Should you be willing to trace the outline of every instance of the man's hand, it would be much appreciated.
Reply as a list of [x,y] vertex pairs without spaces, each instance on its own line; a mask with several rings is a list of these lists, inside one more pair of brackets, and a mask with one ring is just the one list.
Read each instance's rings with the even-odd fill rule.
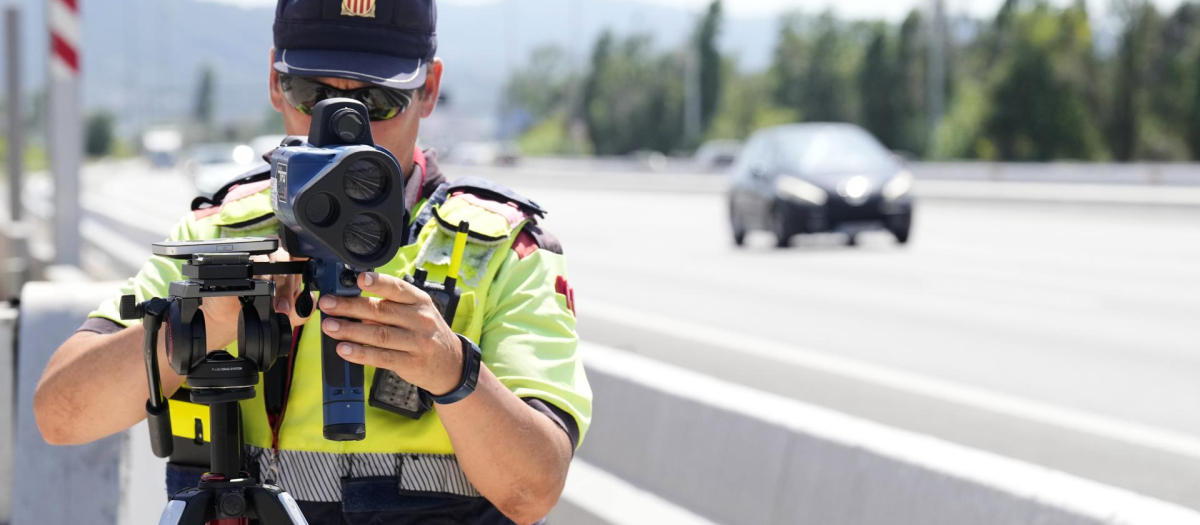
[[462,349],[460,341],[443,319],[428,294],[398,278],[371,272],[360,274],[357,285],[364,291],[379,296],[371,298],[323,296],[319,303],[321,311],[329,315],[357,320],[362,322],[333,319],[325,319],[322,324],[323,332],[343,342],[338,345],[338,352],[346,361],[394,371],[407,381],[436,395],[445,395],[457,387],[462,375]]
[[[236,341],[238,321],[242,306],[238,297],[212,297],[204,299],[201,308],[205,317],[208,346],[210,350],[221,349]],[[295,301],[303,291],[302,278],[298,275],[274,275],[272,276],[256,276],[256,278],[274,281],[276,286],[274,301],[274,311],[288,315],[292,328],[301,325],[307,319],[298,315],[294,307]],[[286,251],[280,249],[271,255],[256,257],[256,262],[287,262],[293,260]]]

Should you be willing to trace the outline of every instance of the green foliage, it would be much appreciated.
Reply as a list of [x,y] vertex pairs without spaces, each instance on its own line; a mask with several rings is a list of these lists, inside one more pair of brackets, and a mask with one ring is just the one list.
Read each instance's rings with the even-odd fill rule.
[[666,153],[677,149],[683,145],[683,90],[684,66],[682,58],[677,54],[658,56],[653,52],[650,35],[635,35],[619,40],[607,31],[601,37],[593,53],[590,73],[584,84],[584,119],[595,153],[602,155],[622,155],[641,150],[652,150]]
[[804,115],[807,120],[832,122],[857,121],[859,102],[855,78],[860,60],[861,50],[850,31],[846,30],[829,12],[810,23],[796,15],[785,18],[772,70],[776,78],[776,103]]
[[771,95],[775,90],[773,83],[773,77],[765,73],[737,76],[726,80],[726,97],[712,123],[707,139],[744,139],[757,129],[799,121],[799,116],[794,110],[771,104]]
[[537,48],[533,51],[529,64],[518,69],[509,80],[504,92],[503,101],[506,112],[523,111],[534,121],[540,121],[552,118],[568,108],[570,92],[574,79],[569,68],[567,52],[555,44]]
[[85,154],[90,157],[101,157],[109,155],[113,147],[114,139],[115,117],[109,112],[96,112],[88,117],[85,126]]
[[896,149],[900,146],[903,122],[900,100],[901,93],[897,91],[896,86],[901,77],[895,67],[897,62],[892,58],[892,51],[886,26],[876,25],[872,30],[873,35],[867,49],[858,77],[858,87],[862,100],[862,125],[873,131],[879,140],[890,148]]
[[[1171,12],[1161,14],[1150,0],[1114,0],[1120,23],[1115,49],[1096,45],[1087,1],[1005,0],[992,20],[973,22],[952,18],[950,26],[938,28],[915,9],[899,25],[840,21],[828,13],[813,17],[794,12],[782,18],[770,66],[764,71],[742,71],[718,50],[724,6],[719,0],[711,3],[687,44],[665,52],[655,49],[649,36],[605,33],[596,43],[585,71],[571,72],[561,49],[540,49],[506,87],[505,111],[519,110],[530,118],[519,139],[526,153],[620,155],[644,149],[669,153],[692,146],[683,136],[686,57],[698,56],[702,124],[706,139],[743,139],[761,127],[799,121],[843,121],[861,124],[891,148],[934,159],[980,159],[1002,161],[1044,161],[1060,159],[1137,161],[1200,159],[1200,0],[1187,0]],[[931,90],[931,43],[946,40],[946,84]],[[930,99],[945,94],[945,114],[933,123]],[[944,38],[930,38],[936,29]]]
[[984,133],[1002,159],[1019,161],[1065,159],[1093,160],[1102,156],[1103,146],[1086,97],[1088,77],[1072,70],[1091,61],[1092,45],[1085,12],[1080,18],[1077,6],[1058,13],[1045,4],[1040,3],[1027,10],[1007,14],[1012,18],[1004,25],[1013,53],[999,64],[991,95],[992,111],[984,127]]
[[591,145],[586,139],[582,129],[575,130],[564,113],[544,120],[524,133],[517,141],[522,155],[533,156],[579,156],[592,154]]
[[956,96],[949,107],[946,116],[936,131],[928,156],[934,160],[944,160],[968,158],[976,158],[986,160],[995,160],[996,154],[995,146],[983,133],[984,124],[990,116],[989,98],[985,87],[976,82],[965,82],[960,85]]
[[205,65],[201,70],[196,92],[196,97],[192,115],[201,140],[210,140],[213,133],[213,126],[215,114],[215,71],[211,65]]
[[920,12],[914,9],[906,18],[900,27],[895,54],[895,79],[893,88],[896,92],[896,100],[898,116],[896,143],[888,145],[914,155],[921,155],[927,153],[929,132],[926,97],[928,54],[927,40],[924,35],[925,28]]
[[717,46],[717,40],[720,34],[723,13],[721,0],[714,0],[710,5],[698,28],[695,40],[699,59],[700,109],[702,129],[709,130],[721,100],[723,87],[723,61]]

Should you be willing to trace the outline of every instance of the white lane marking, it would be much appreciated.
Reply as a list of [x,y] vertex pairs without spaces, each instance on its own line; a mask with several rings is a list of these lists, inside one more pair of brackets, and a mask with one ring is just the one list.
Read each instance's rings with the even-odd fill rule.
[[1164,451],[1200,460],[1200,439],[1186,434],[1049,404],[853,360],[838,357],[760,337],[732,332],[705,325],[687,322],[647,312],[593,302],[589,302],[580,312],[585,317],[592,316],[685,340],[724,347],[735,353],[747,354],[778,362],[929,397],[952,403],[1148,448]]
[[715,525],[714,523],[619,478],[576,457],[572,462],[562,497],[566,500],[610,525],[629,525],[650,523],[678,525]]
[[[907,510],[915,515],[904,518],[928,517],[942,505],[961,505],[961,498],[976,502],[993,496],[983,494],[997,491],[1022,500],[1021,510],[1056,508],[1087,519],[1080,521],[1130,525],[1200,524],[1200,514],[1191,509],[1045,467],[948,442],[941,439],[891,427],[707,375],[625,351],[583,342],[579,350],[592,370],[636,384],[659,395],[693,401],[700,405],[696,410],[706,425],[717,427],[742,418],[750,418],[837,446],[870,451],[883,459],[868,459],[841,468],[858,469],[864,477],[893,474],[903,465],[916,465],[923,474],[915,477],[908,473],[906,479],[929,490],[919,505]],[[836,500],[829,503],[858,505],[852,494],[844,500]],[[863,486],[836,487],[850,491],[872,488],[870,481]],[[937,479],[939,488],[928,489],[928,481]],[[647,407],[660,406],[656,399],[647,401]],[[646,445],[663,449],[663,443],[653,442]],[[957,481],[949,485],[944,484],[946,477]],[[645,520],[638,523],[672,523]],[[822,483],[820,479],[806,483]]]
[[162,230],[161,234],[164,238],[169,234],[170,228],[174,226],[184,214],[181,213],[171,216],[157,214],[135,206],[130,203],[123,203],[118,207],[114,207],[111,202],[106,202],[103,198],[90,195],[86,195],[81,199],[83,208],[88,211],[108,218],[114,221],[147,233],[158,233],[154,230]]

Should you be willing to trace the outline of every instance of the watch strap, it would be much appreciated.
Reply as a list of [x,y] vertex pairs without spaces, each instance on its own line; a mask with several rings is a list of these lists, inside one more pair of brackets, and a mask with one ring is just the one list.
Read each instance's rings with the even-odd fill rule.
[[482,352],[478,345],[466,337],[460,334],[455,334],[461,341],[463,353],[463,372],[458,386],[449,393],[443,396],[430,396],[434,402],[441,405],[448,405],[462,400],[472,393],[476,388],[482,363]]

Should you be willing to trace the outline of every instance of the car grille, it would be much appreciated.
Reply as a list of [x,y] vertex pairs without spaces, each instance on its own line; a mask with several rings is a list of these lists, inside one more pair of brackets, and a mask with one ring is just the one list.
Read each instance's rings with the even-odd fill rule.
[[881,210],[883,203],[882,194],[872,194],[865,203],[856,206],[850,204],[842,197],[835,193],[830,195],[826,207],[827,217],[833,222],[839,222],[863,220],[873,220],[881,218],[883,214]]

